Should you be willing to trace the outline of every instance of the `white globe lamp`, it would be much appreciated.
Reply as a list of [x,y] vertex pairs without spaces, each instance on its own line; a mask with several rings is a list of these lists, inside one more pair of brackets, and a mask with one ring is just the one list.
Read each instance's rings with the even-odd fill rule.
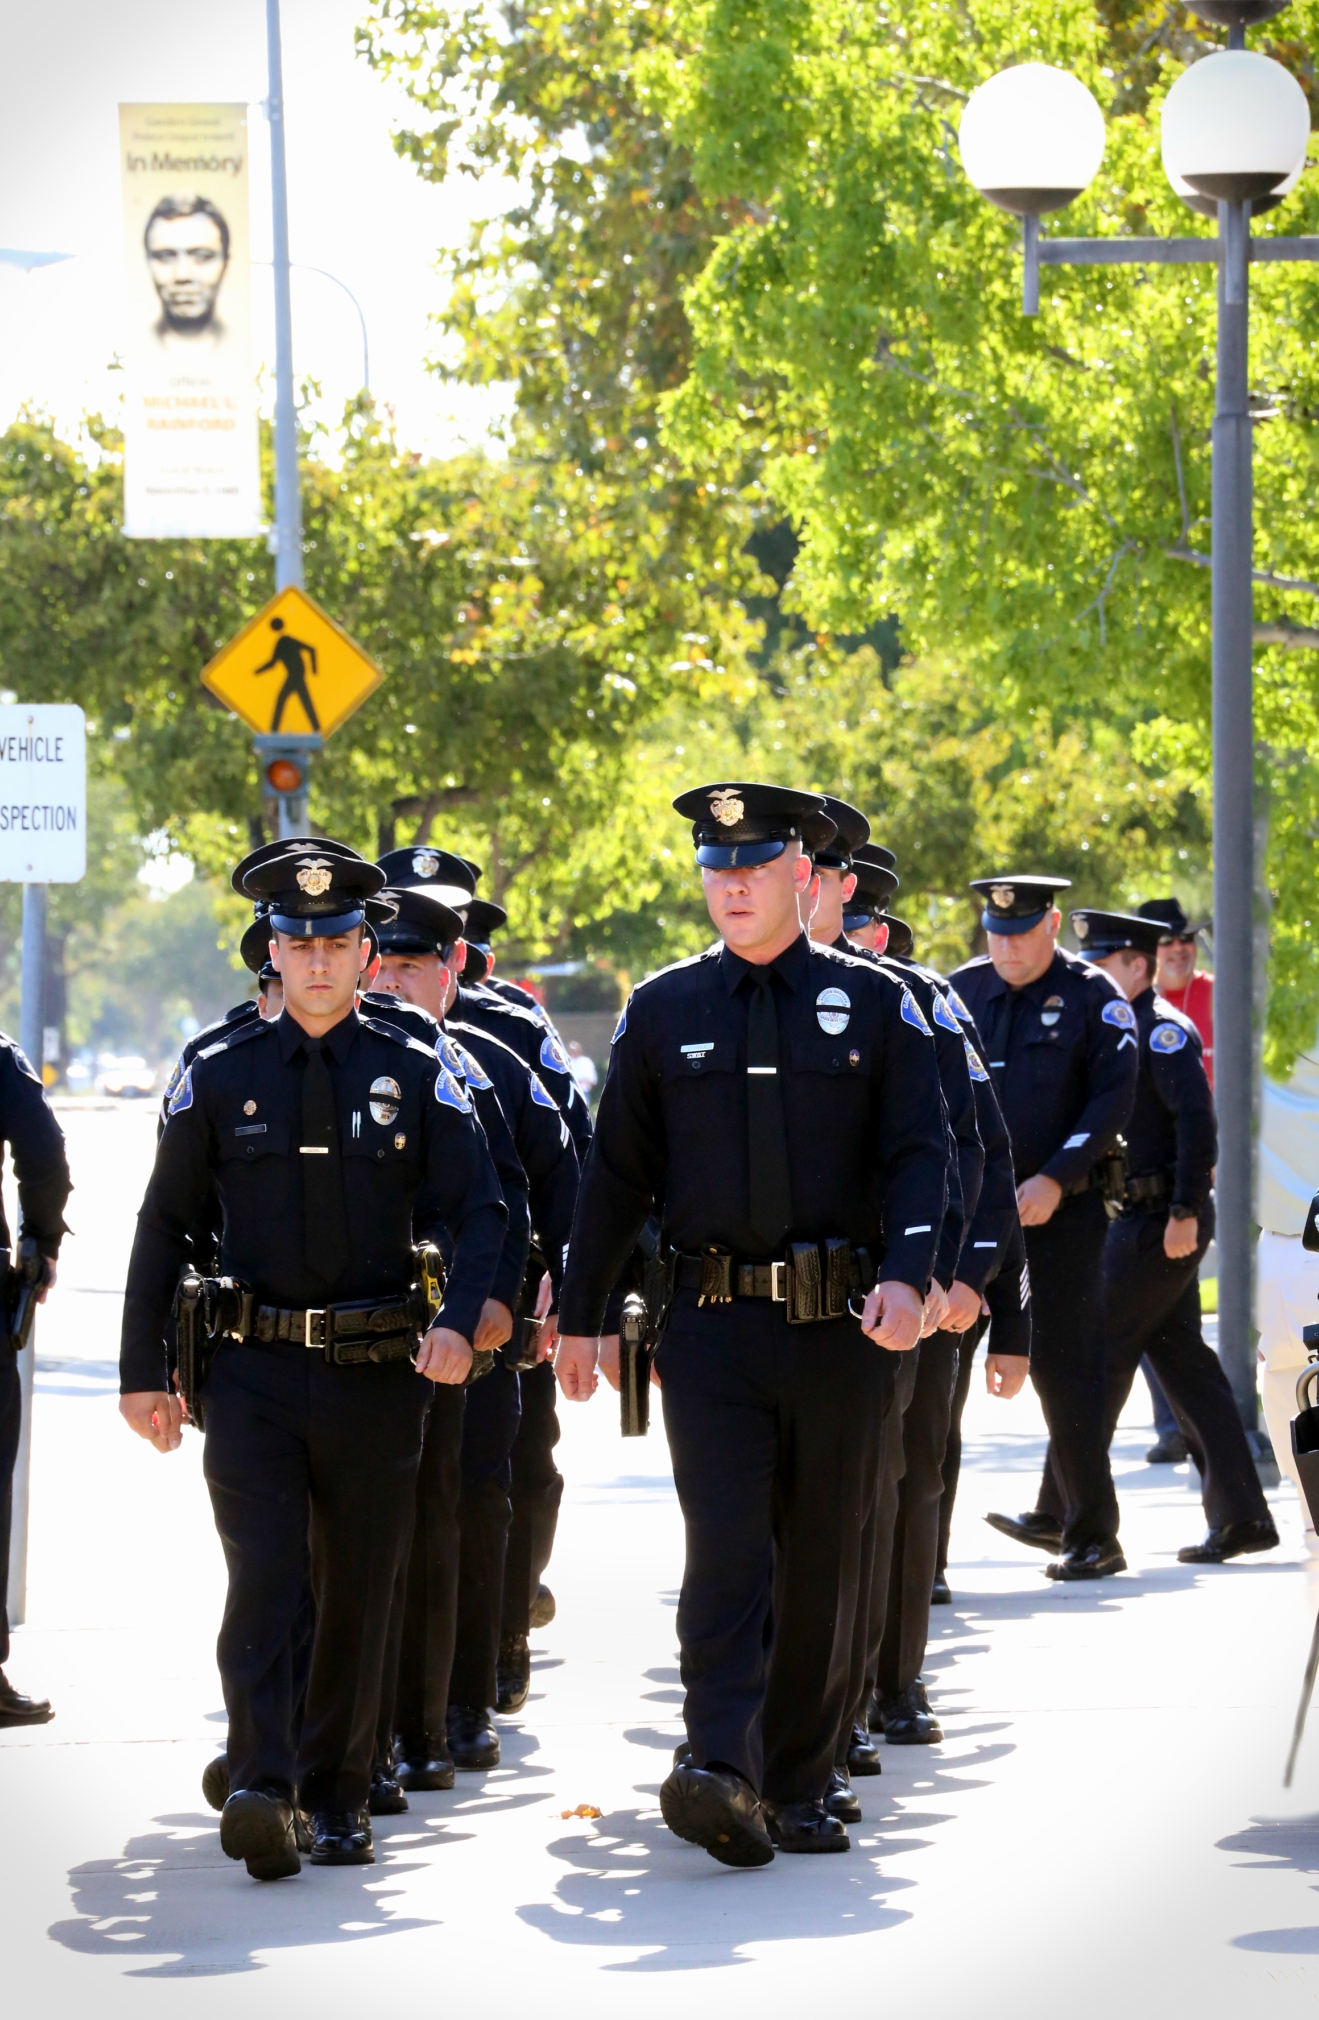
[[1001,208],[1029,218],[1064,207],[1085,190],[1101,166],[1106,138],[1103,114],[1093,95],[1079,79],[1051,65],[1029,62],[997,73],[972,94],[960,118],[959,150],[968,177],[981,194]]
[[1163,106],[1161,158],[1175,189],[1179,181],[1211,201],[1243,202],[1277,193],[1304,158],[1310,131],[1309,105],[1298,81],[1274,60],[1242,49],[1213,53],[1190,66],[1175,82]]

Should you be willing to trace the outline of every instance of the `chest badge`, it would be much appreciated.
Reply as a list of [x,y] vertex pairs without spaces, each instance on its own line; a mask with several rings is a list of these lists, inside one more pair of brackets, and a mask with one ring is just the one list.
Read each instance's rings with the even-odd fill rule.
[[839,1035],[845,1031],[850,1020],[851,1003],[848,994],[842,988],[831,986],[821,991],[817,998],[816,1007],[817,1020],[822,1030],[829,1035]]
[[1064,1006],[1062,997],[1055,995],[1046,999],[1041,1010],[1041,1023],[1047,1028],[1051,1028],[1057,1024],[1061,1016]]
[[257,1108],[256,1100],[250,1099],[243,1104],[243,1113],[249,1117],[255,1113]]
[[401,1096],[400,1086],[394,1079],[382,1075],[372,1082],[369,1092],[370,1099],[369,1104],[373,1119],[382,1126],[390,1125],[397,1117]]

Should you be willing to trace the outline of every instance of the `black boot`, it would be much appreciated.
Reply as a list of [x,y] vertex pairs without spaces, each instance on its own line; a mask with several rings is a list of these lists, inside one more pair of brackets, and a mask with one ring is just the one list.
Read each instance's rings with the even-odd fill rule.
[[733,1770],[715,1767],[696,1769],[686,1762],[676,1765],[660,1789],[660,1805],[665,1824],[678,1837],[702,1847],[720,1862],[733,1867],[755,1867],[771,1862],[774,1855],[761,1804],[750,1784]]
[[49,1701],[31,1699],[15,1689],[0,1668],[0,1728],[16,1727],[42,1724],[50,1721],[55,1715]]
[[866,1726],[856,1722],[852,1727],[847,1756],[848,1777],[858,1775],[880,1775],[882,1770],[879,1752]]
[[1184,1563],[1220,1563],[1240,1555],[1270,1550],[1280,1545],[1280,1538],[1271,1515],[1264,1518],[1233,1522],[1209,1531],[1201,1544],[1183,1547],[1178,1553],[1178,1561]]
[[1096,1542],[1074,1549],[1046,1567],[1046,1576],[1060,1582],[1075,1582],[1106,1577],[1128,1569],[1126,1561],[1116,1540]]
[[531,1676],[530,1654],[527,1636],[522,1634],[506,1635],[501,1641],[497,1657],[496,1676],[497,1689],[496,1709],[501,1715],[520,1710],[528,1698]]
[[222,1812],[230,1794],[230,1777],[227,1753],[223,1753],[210,1761],[203,1772],[201,1784],[204,1799],[213,1810]]
[[895,1693],[877,1693],[872,1712],[877,1708],[878,1718],[872,1716],[872,1724],[877,1723],[881,1726],[887,1743],[899,1745],[933,1744],[942,1741],[944,1736],[937,1720],[931,1712],[924,1684],[919,1678],[903,1690]]
[[831,1772],[829,1788],[824,1799],[824,1806],[830,1816],[845,1824],[859,1822],[863,1819],[859,1799],[851,1787],[848,1776],[836,1766]]
[[405,1813],[410,1806],[392,1760],[377,1762],[372,1772],[368,1801],[368,1813],[373,1816],[384,1816]]
[[455,1777],[454,1763],[446,1739],[430,1734],[421,1734],[414,1740],[401,1735],[395,1739],[395,1774],[402,1790],[414,1792],[428,1792],[453,1789]]
[[764,1806],[770,1840],[778,1851],[804,1854],[845,1852],[850,1849],[850,1840],[843,1823],[827,1809],[825,1800],[816,1799],[777,1804],[767,1801]]
[[1014,1517],[999,1513],[986,1514],[984,1520],[999,1533],[1017,1542],[1055,1554],[1061,1546],[1061,1527],[1055,1519],[1031,1510]]
[[455,1767],[461,1771],[485,1771],[498,1766],[500,1759],[500,1742],[487,1711],[482,1707],[451,1705],[448,1709],[448,1745]]
[[546,1627],[552,1622],[556,1614],[556,1603],[553,1592],[541,1581],[532,1599],[529,1612],[529,1626],[534,1630]]
[[221,1848],[230,1859],[243,1860],[251,1877],[268,1882],[300,1873],[301,1868],[296,1839],[293,1804],[287,1794],[265,1789],[235,1790],[224,1804],[220,1827]]
[[361,1811],[332,1812],[316,1811],[311,1816],[313,1839],[310,1855],[311,1863],[317,1865],[361,1865],[375,1863],[371,1827],[367,1815]]

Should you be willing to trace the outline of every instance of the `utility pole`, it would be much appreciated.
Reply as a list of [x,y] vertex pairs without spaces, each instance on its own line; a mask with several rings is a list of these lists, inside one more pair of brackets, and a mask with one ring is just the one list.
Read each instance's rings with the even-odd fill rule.
[[[268,55],[268,94],[266,109],[270,129],[272,204],[272,243],[276,350],[275,449],[275,522],[272,539],[277,590],[304,585],[301,507],[293,361],[289,239],[282,58],[279,0],[266,0]],[[279,839],[309,833],[307,778],[311,755],[321,747],[321,737],[280,735],[255,738],[258,760],[277,797]]]

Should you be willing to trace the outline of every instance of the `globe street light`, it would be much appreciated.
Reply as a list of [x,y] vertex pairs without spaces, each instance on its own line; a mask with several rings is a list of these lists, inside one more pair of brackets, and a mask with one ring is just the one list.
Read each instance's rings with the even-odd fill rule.
[[1244,29],[1280,13],[1288,0],[1190,0],[1195,13],[1229,29],[1229,46],[1192,64],[1171,88],[1162,111],[1162,160],[1173,187],[1192,207],[1217,217],[1216,238],[1051,239],[1040,236],[1039,216],[1072,200],[1092,181],[1103,157],[1102,114],[1082,82],[1044,64],[1024,64],[1001,73],[974,92],[963,113],[960,141],[967,176],[989,200],[1023,217],[1023,311],[1038,313],[1040,266],[1211,263],[1218,266],[1217,388],[1212,440],[1212,669],[1215,981],[1215,1078],[1218,1115],[1219,1350],[1249,1432],[1254,1432],[1257,1410],[1252,1322],[1255,1051],[1253,1025],[1254,845],[1252,617],[1253,543],[1252,437],[1248,403],[1248,274],[1251,261],[1318,260],[1319,236],[1251,239],[1250,216],[1279,202],[1303,172],[1310,127],[1308,102],[1298,83],[1280,64],[1244,48]]

